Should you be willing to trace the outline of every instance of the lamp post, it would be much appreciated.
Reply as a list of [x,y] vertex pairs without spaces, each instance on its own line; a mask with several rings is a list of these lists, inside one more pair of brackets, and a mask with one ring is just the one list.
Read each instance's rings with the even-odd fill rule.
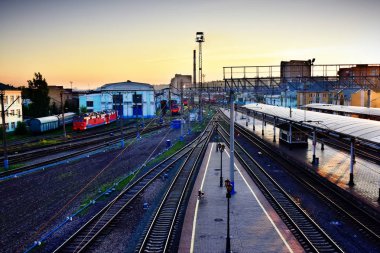
[[223,176],[222,161],[222,155],[224,151],[225,147],[224,143],[223,145],[222,143],[219,150],[221,155],[220,156],[220,172],[221,170],[220,177],[220,187],[223,187]]
[[225,186],[227,191],[226,195],[227,201],[227,230],[226,247],[226,253],[230,253],[231,252],[230,237],[230,210],[229,212],[230,207],[230,203],[231,193],[233,189],[233,187],[229,179],[226,179],[225,182]]
[[199,92],[199,121],[201,121],[203,120],[202,103],[202,65],[202,44],[204,41],[204,36],[203,32],[197,32],[196,35],[196,42],[199,43]]

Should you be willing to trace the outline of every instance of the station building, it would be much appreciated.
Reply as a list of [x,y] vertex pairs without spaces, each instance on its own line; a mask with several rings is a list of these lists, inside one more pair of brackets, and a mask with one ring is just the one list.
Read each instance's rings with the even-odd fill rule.
[[124,118],[150,118],[156,115],[154,96],[154,90],[152,84],[133,82],[128,80],[129,81],[106,84],[95,90],[87,94],[81,95],[79,98],[79,102],[80,110],[86,109],[87,112],[98,112],[112,109],[118,111],[118,115]]

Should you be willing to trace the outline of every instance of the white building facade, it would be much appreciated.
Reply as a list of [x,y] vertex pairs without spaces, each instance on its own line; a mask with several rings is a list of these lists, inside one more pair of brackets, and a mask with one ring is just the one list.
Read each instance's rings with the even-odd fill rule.
[[[4,96],[4,103],[6,132],[12,132],[16,129],[17,125],[17,123],[23,121],[22,108],[21,90],[14,89],[10,89],[8,90],[3,90]],[[0,124],[2,127],[2,119],[0,116]],[[0,109],[1,111],[1,106]]]
[[125,118],[153,118],[156,114],[154,95],[154,90],[152,85],[144,83],[139,83],[129,81],[125,82],[106,84],[102,86],[93,93],[79,96],[79,108],[86,107],[88,112],[98,112],[106,110],[117,110],[119,115]]

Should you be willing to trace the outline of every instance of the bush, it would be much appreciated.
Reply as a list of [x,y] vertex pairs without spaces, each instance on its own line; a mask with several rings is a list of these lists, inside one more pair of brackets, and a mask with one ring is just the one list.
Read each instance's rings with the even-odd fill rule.
[[22,135],[27,134],[27,132],[26,123],[24,122],[19,121],[17,124],[15,131],[15,134],[18,135]]

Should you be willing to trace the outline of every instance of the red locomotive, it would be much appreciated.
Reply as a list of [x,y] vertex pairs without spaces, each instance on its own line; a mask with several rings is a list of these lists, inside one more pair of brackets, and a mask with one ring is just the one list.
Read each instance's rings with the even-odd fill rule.
[[179,106],[176,104],[174,106],[174,103],[171,107],[171,111],[172,115],[176,115],[179,114],[180,110]]
[[84,115],[75,116],[73,120],[73,130],[76,131],[76,130],[83,131],[89,128],[96,127],[102,125],[111,123],[117,120],[118,116],[117,111],[111,110],[106,110],[108,111],[100,112],[94,112],[83,114]]

